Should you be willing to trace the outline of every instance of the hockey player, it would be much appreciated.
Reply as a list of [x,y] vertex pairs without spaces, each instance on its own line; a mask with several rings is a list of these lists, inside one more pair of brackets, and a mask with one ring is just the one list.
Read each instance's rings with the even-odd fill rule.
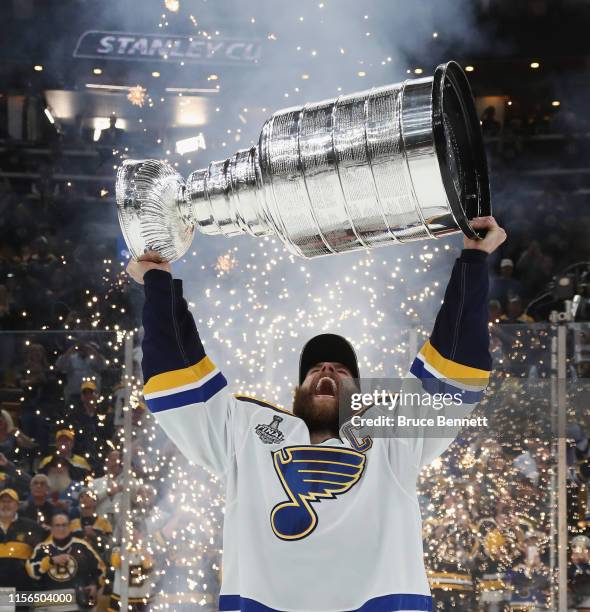
[[[222,586],[218,609],[222,611],[416,611],[429,612],[433,605],[423,561],[421,520],[415,483],[420,470],[446,449],[453,436],[357,437],[351,427],[339,423],[339,391],[360,376],[354,350],[344,338],[330,334],[315,337],[303,349],[293,413],[251,397],[230,395],[225,377],[205,353],[182,291],[182,281],[172,277],[169,264],[159,263],[155,254],[146,254],[141,262],[131,261],[127,269],[132,278],[145,284],[143,359],[144,397],[157,420],[187,458],[212,470],[225,479],[226,497]],[[420,351],[411,368],[411,376],[427,390],[444,388],[460,394],[464,415],[469,413],[482,396],[490,369],[487,302],[488,292],[487,256],[505,241],[506,234],[491,216],[472,221],[475,228],[488,230],[484,240],[464,239],[464,250],[456,262],[431,336]]]

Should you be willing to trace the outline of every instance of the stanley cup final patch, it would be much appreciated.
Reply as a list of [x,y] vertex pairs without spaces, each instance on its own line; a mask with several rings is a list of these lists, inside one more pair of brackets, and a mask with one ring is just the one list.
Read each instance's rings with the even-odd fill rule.
[[268,444],[278,444],[284,440],[284,434],[279,429],[279,425],[283,420],[282,416],[274,415],[270,424],[260,424],[255,427],[255,431],[263,443]]

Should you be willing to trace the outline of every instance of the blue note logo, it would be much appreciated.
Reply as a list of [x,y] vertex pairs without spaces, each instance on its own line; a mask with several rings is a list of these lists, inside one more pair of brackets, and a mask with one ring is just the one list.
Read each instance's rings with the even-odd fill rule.
[[278,429],[279,425],[284,419],[278,415],[274,415],[270,424],[260,424],[256,426],[255,431],[263,443],[268,444],[276,444],[282,442],[284,439],[284,434]]
[[289,499],[278,504],[272,509],[270,518],[272,530],[277,537],[284,540],[299,540],[311,534],[317,526],[318,518],[312,503],[319,502],[323,499],[332,499],[349,491],[359,480],[364,470],[366,459],[365,455],[355,450],[344,448],[309,446],[283,448],[272,453],[275,470]]

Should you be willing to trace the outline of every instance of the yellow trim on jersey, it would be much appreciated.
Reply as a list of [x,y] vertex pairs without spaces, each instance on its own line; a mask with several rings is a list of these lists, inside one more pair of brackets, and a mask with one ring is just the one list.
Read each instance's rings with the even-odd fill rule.
[[293,412],[281,407],[274,404],[266,400],[261,399],[257,397],[242,393],[234,393],[233,395],[236,399],[240,400],[240,398],[247,398],[263,404],[267,404],[269,408],[271,408],[290,415],[290,416],[294,416]]
[[44,457],[40,462],[37,469],[39,470],[46,466],[53,458],[53,455],[49,455],[49,456]]
[[[145,597],[141,597],[137,598],[129,597],[127,602],[131,605],[145,605],[149,603],[153,600],[154,596],[152,595],[146,595]],[[110,606],[110,603],[115,602],[120,606],[120,596],[113,593],[110,595],[111,601],[109,602],[109,607],[106,612],[119,612]]]
[[189,367],[162,373],[151,377],[144,387],[144,395],[148,395],[152,393],[170,390],[179,387],[195,383],[209,374],[214,371],[216,367],[207,355],[203,359]]
[[6,543],[0,543],[0,558],[6,559],[7,558],[13,558],[23,560],[28,560],[31,556],[33,551],[33,547],[26,543],[14,541]]
[[55,458],[61,460],[69,462],[72,466],[86,470],[91,472],[91,467],[85,458],[79,455],[73,455],[69,458],[58,455],[50,455],[43,458],[40,462],[37,469],[38,471],[44,468],[48,464]]
[[[97,516],[94,521],[90,526],[97,531],[101,531],[106,534],[111,534],[113,530],[110,521],[106,517],[102,516]],[[73,532],[82,531],[83,529],[81,522],[81,518],[76,518],[71,520],[70,525],[70,530]]]
[[465,574],[449,572],[440,572],[428,571],[428,578],[431,589],[435,589],[459,591],[473,591],[473,584],[469,574]]
[[473,587],[471,585],[463,584],[442,583],[436,582],[430,582],[430,588],[434,590],[435,589],[446,591],[456,591],[469,592],[473,591]]
[[75,467],[79,467],[89,471],[93,470],[87,460],[83,457],[79,455],[73,455],[70,459],[70,463],[72,463]]
[[[312,463],[318,463],[334,465],[340,465],[350,467],[350,464],[343,462],[324,460],[320,460],[314,459]],[[297,460],[299,459],[294,459],[290,461],[293,463],[309,463],[309,460],[305,459]],[[287,447],[287,449],[295,448],[295,450],[298,450],[302,447]],[[341,447],[345,450],[349,451],[354,449],[348,449],[345,447]],[[324,449],[328,447],[317,446],[321,449]],[[359,452],[358,450],[354,452]]]
[[491,579],[487,580],[478,580],[478,586],[481,590],[486,591],[504,590],[506,588],[506,584],[502,580],[496,579],[494,580]]
[[86,541],[80,538],[76,537],[72,537],[71,541],[82,545],[87,548],[94,557],[97,562],[101,575],[98,580],[99,587],[103,585],[104,583],[106,572],[106,566],[104,562],[91,545]]
[[354,431],[355,429],[352,425],[350,421],[348,421],[342,426],[341,430],[344,434],[354,450],[356,450],[362,453],[365,453],[372,448],[373,442],[371,436],[365,436],[359,440],[356,435]]
[[121,556],[119,551],[113,551],[111,555],[110,562],[111,566],[116,569],[119,569],[121,566]]
[[471,584],[471,578],[469,574],[458,573],[446,572],[440,572],[428,571],[428,579],[440,579],[468,581]]
[[469,366],[464,365],[457,363],[442,356],[432,345],[430,341],[426,341],[419,352],[424,358],[427,364],[430,365],[446,378],[457,380],[465,379],[466,384],[469,384],[469,379],[476,379],[486,381],[489,379],[490,372]]
[[107,518],[103,516],[99,516],[95,524],[95,528],[103,531],[104,533],[109,534],[113,532],[112,524],[110,522]]

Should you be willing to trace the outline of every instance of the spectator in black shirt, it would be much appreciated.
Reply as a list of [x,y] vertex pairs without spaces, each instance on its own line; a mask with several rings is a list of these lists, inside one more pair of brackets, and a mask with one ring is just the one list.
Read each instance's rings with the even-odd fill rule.
[[30,586],[30,581],[24,566],[32,553],[34,546],[44,538],[44,533],[40,526],[26,518],[19,517],[17,513],[19,502],[18,494],[12,489],[5,489],[0,492],[0,587],[14,587],[18,590],[27,590]]
[[105,455],[105,444],[108,436],[106,415],[98,415],[98,404],[99,398],[95,383],[91,381],[84,381],[81,386],[81,399],[79,405],[69,418],[70,424],[76,432],[74,449],[76,453],[86,458],[95,472],[103,467]]
[[492,278],[490,284],[489,298],[498,300],[501,304],[502,308],[506,310],[509,298],[514,295],[523,295],[523,286],[517,279],[513,278],[514,264],[512,260],[508,258],[503,258],[500,263],[500,276]]
[[99,146],[110,146],[115,147],[121,144],[122,139],[125,133],[123,129],[116,127],[117,117],[113,115],[109,119],[109,128],[101,130],[100,136],[98,142]]
[[90,488],[85,488],[80,491],[79,500],[79,508],[80,516],[72,520],[70,524],[70,528],[74,536],[86,540],[102,557],[109,548],[110,541],[113,531],[112,525],[106,516],[97,514],[97,502],[95,493]]
[[104,582],[105,565],[91,546],[85,541],[71,535],[69,518],[66,513],[60,512],[53,515],[51,522],[51,534],[49,538],[36,546],[26,566],[29,576],[38,582],[39,586],[42,590],[67,589],[72,589],[76,591],[78,598],[83,597],[88,603],[87,608],[92,607],[91,602],[96,602],[97,592]]
[[54,459],[62,460],[66,460],[69,464],[71,468],[70,472],[74,480],[83,481],[91,472],[91,467],[85,457],[73,453],[75,442],[75,432],[71,429],[64,428],[56,432],[55,441],[56,439],[56,451],[54,455],[49,455],[43,458],[39,464],[37,471],[41,473],[47,473],[49,468],[52,464]]
[[500,322],[510,324],[529,323],[533,323],[534,319],[529,315],[524,312],[522,300],[519,295],[514,295],[509,298],[506,314],[505,314],[500,317]]
[[481,123],[482,132],[484,136],[493,137],[498,136],[500,132],[501,128],[501,124],[495,119],[496,110],[494,106],[488,106],[484,111],[482,116]]

